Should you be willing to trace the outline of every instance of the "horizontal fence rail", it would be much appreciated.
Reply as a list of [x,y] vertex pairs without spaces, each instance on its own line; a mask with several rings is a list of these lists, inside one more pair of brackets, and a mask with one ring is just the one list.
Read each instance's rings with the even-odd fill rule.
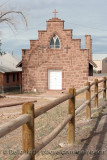
[[[19,105],[21,105],[28,102],[28,101],[24,101],[26,102],[17,102],[9,104],[6,104],[0,105],[0,108],[11,107]],[[34,101],[29,101],[29,102],[33,103],[38,101],[37,100],[32,100]]]
[[98,94],[105,90],[104,87],[102,90],[101,88],[98,92]]
[[[33,153],[37,154],[37,153],[49,143],[59,134],[66,125],[72,118],[72,115],[68,115],[66,119],[53,130],[49,135],[45,137],[41,140],[35,145],[35,150],[34,148]],[[26,155],[24,154],[23,153],[22,157],[19,158],[25,158]]]
[[19,160],[31,160],[31,155],[27,153],[25,153],[19,158],[17,159]]
[[55,100],[52,102],[48,104],[43,106],[36,109],[35,108],[34,115],[35,118],[46,112],[56,106],[69,99],[73,97],[73,95],[72,94],[68,94],[66,95],[61,97],[56,100]]
[[76,96],[80,94],[81,93],[82,93],[88,89],[90,87],[87,86],[81,89],[76,91]]
[[19,117],[4,124],[0,126],[0,138],[4,136],[9,133],[18,128],[24,124],[30,121],[31,117],[27,114],[23,115],[22,115]]
[[83,109],[87,106],[88,103],[89,105],[90,101],[85,101],[80,107],[76,109],[75,114],[76,115]]
[[91,87],[96,84],[94,83],[96,82],[91,82],[93,83],[90,83],[90,87]]
[[103,79],[101,80],[99,80],[98,83],[100,83],[104,81]]
[[96,92],[91,98],[91,101],[94,99],[97,94]]
[[57,136],[62,130],[66,125],[72,118],[72,115],[68,115],[66,119],[64,120],[63,121],[63,122],[56,127],[49,135],[44,138],[42,138],[44,139],[39,142],[37,142],[39,143],[35,145],[35,147],[34,151],[37,153],[43,148]]
[[[22,126],[23,151],[23,155],[17,160],[34,160],[35,158],[35,154],[36,154],[43,148],[48,144],[62,131],[64,127],[68,124],[68,144],[73,144],[75,141],[75,116],[79,114],[85,107],[86,109],[86,118],[87,120],[91,118],[91,102],[94,98],[94,102],[96,109],[98,106],[98,97],[99,93],[103,92],[103,98],[106,98],[107,80],[107,78],[105,77],[101,80],[95,79],[95,81],[91,83],[87,82],[85,87],[76,91],[75,88],[70,88],[68,94],[61,97],[48,104],[43,106],[36,109],[34,109],[34,104],[30,102],[37,102],[35,101],[28,102],[24,104],[23,103],[23,102],[18,103],[14,103],[6,105],[1,105],[0,108],[9,107],[23,104],[22,109],[22,115],[17,118],[6,123],[1,125],[0,128],[0,138],[6,135],[16,129]],[[66,101],[67,99],[68,101],[68,116],[48,135],[42,139],[37,143],[34,146],[34,119],[41,115],[45,113],[56,106]],[[86,92],[86,101],[80,106],[76,109],[75,108],[76,96],[84,92]],[[102,87],[99,91],[98,88],[98,84],[103,82],[103,89]],[[94,94],[95,95],[91,96],[91,88],[94,84]]]

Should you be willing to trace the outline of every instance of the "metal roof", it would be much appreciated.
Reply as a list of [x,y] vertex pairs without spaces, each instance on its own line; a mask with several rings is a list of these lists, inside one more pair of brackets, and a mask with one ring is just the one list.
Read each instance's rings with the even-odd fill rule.
[[6,54],[0,55],[0,72],[4,73],[9,72],[18,72],[22,71],[22,69],[17,67],[16,69],[16,66],[18,63],[16,59],[13,55],[9,53],[4,53]]

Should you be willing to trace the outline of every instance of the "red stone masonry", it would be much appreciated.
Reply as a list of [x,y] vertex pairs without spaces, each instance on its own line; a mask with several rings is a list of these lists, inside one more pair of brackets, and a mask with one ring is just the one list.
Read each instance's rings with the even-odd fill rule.
[[[81,39],[72,39],[72,29],[64,29],[64,23],[65,22],[60,19],[56,18],[53,18],[48,21],[47,22],[47,28],[46,30],[38,31],[38,40],[30,40],[30,49],[23,49],[22,52],[22,88],[24,92],[31,92],[35,89],[40,92],[44,92],[48,90],[48,69],[53,69],[62,70],[62,89],[64,90],[68,90],[68,88],[73,87],[79,88],[84,86],[84,84],[88,81],[89,67],[89,61],[92,57],[92,43],[91,36],[86,36],[86,49],[81,49]],[[50,41],[52,37],[55,33],[59,38],[61,47],[58,49],[54,49],[50,48]],[[64,48],[68,45],[71,49],[68,49],[68,53],[66,53],[66,49]],[[42,53],[41,45],[45,46],[44,53]]]

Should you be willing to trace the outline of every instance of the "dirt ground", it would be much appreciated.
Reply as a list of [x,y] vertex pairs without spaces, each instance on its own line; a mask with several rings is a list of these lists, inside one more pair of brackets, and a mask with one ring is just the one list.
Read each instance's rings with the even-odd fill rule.
[[[85,119],[85,109],[76,116],[76,140],[74,145],[72,146],[68,146],[67,142],[67,138],[68,132],[67,126],[63,129],[57,137],[38,153],[35,157],[36,160],[72,160],[70,159],[77,160],[106,160],[107,154],[107,101],[100,98],[99,103],[99,108],[97,109],[93,106],[94,102],[92,102],[92,116],[91,120],[87,121]],[[39,117],[35,119],[35,144],[42,138],[47,135],[67,116],[68,108],[68,102],[65,102],[47,112]],[[22,149],[22,127],[21,127],[16,130],[1,138],[0,141],[0,160],[16,160],[20,157]],[[35,107],[38,107],[42,105],[50,103],[50,102],[58,97],[62,96],[61,94],[49,96],[49,98],[46,98],[47,95],[38,96],[30,95],[26,94],[28,95],[23,95],[22,99],[22,95],[12,96],[13,95],[6,97],[8,98],[0,98],[0,104],[4,104],[21,101],[26,101],[29,97],[30,101],[33,100],[37,99],[37,102],[35,103]],[[21,115],[21,105],[18,105],[20,106],[16,106],[7,108],[1,108],[0,111],[0,125],[13,119]],[[81,96],[76,99],[76,108],[80,106],[84,101],[84,95]]]

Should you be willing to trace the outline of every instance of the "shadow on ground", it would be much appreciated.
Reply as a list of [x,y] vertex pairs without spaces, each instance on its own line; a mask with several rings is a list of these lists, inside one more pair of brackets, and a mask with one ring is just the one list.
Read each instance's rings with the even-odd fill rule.
[[[107,131],[107,113],[106,111],[106,113],[101,113],[98,117],[96,123],[94,127],[90,133],[89,137],[85,139],[80,140],[83,142],[85,142],[83,146],[80,151],[80,153],[77,158],[76,160],[83,160],[83,159],[86,154],[85,152],[81,152],[83,151],[87,151],[88,149],[89,146],[90,148],[90,142],[91,144],[94,137],[95,139],[95,136],[99,136],[98,139],[99,140],[95,142],[96,144],[96,146],[94,150],[96,152],[93,152],[91,160],[101,160],[100,157],[100,156],[104,156],[105,153],[103,145],[105,140],[106,139],[107,139],[106,135]],[[104,121],[103,126],[101,126],[102,130],[100,132],[98,131],[97,133],[97,129],[99,125],[99,124],[104,116],[106,117]],[[105,111],[105,107],[106,109],[107,107],[107,101],[103,107]],[[107,108],[106,110],[107,111]]]

